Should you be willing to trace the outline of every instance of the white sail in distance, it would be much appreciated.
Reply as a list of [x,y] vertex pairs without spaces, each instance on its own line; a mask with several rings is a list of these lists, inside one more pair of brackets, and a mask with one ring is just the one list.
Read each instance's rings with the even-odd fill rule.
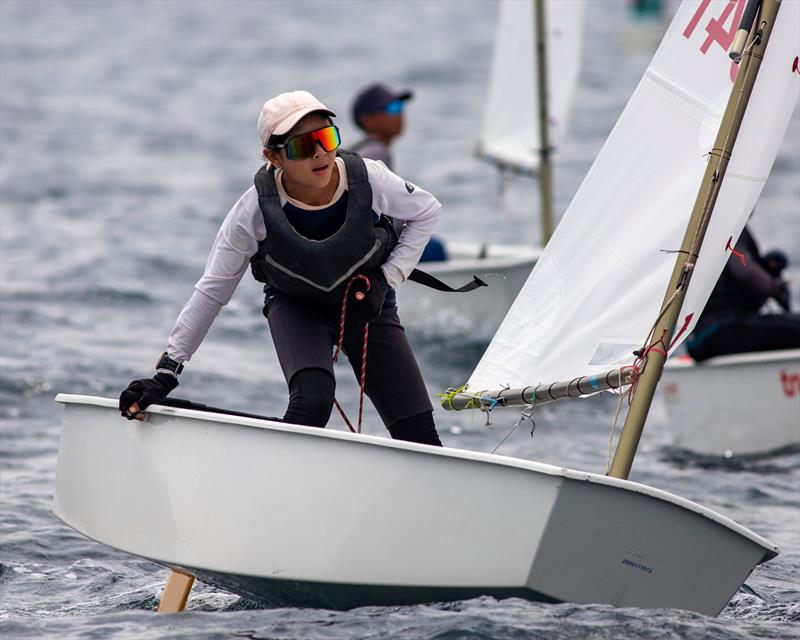
[[[540,143],[538,116],[537,54],[536,46],[534,0],[500,0],[494,52],[490,74],[489,89],[478,146],[478,154],[483,158],[525,173],[535,173],[539,165]],[[549,134],[551,146],[558,147],[564,135],[580,68],[583,23],[585,6],[584,0],[545,0],[546,43],[547,51]]]
[[[670,250],[679,249],[731,89],[735,70],[726,52],[738,26],[744,0],[686,1],[681,5],[653,59],[530,276],[467,384],[471,392],[567,380],[632,364],[632,350],[642,347],[660,310],[675,260]],[[762,190],[800,94],[800,79],[797,57],[800,52],[800,1],[783,1],[679,317],[673,349],[691,332],[730,254],[728,240],[735,243]]]

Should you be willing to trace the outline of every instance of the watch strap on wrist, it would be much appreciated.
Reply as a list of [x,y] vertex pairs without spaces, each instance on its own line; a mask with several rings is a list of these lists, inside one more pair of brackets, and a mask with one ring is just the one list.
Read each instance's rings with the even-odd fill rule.
[[158,372],[165,372],[170,373],[176,376],[183,371],[184,365],[173,359],[168,356],[166,351],[160,355],[155,367]]

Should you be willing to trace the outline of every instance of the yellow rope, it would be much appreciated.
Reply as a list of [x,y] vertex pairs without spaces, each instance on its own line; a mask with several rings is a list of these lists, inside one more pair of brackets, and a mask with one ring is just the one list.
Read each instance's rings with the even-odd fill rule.
[[[444,392],[435,394],[436,397],[442,398],[441,403],[443,407],[446,402],[450,409],[455,410],[457,409],[451,404],[456,395],[466,392],[467,387],[467,383],[458,388],[449,388]],[[467,409],[471,409],[480,408],[480,404],[476,404],[477,396],[470,396],[470,400],[464,408]]]

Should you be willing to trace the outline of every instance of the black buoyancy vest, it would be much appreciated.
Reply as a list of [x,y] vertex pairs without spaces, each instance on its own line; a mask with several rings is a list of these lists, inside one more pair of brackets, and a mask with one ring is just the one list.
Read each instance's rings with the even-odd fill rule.
[[[738,256],[731,254],[705,306],[701,320],[708,320],[712,315],[722,312],[736,312],[757,313],[767,300],[766,296],[756,291],[754,286],[740,280],[731,272],[730,261],[741,260]],[[760,252],[754,239],[745,226],[734,248],[745,255],[748,261],[760,262]]]
[[382,215],[376,225],[372,208],[372,192],[365,163],[358,154],[342,150],[338,154],[344,162],[348,181],[348,203],[344,222],[330,237],[320,240],[305,238],[290,224],[283,210],[275,182],[275,169],[266,165],[256,173],[254,181],[267,233],[250,262],[253,275],[259,281],[275,287],[285,293],[314,303],[335,304],[340,302],[348,280],[357,273],[369,273],[384,263],[397,243],[397,235],[389,219]]

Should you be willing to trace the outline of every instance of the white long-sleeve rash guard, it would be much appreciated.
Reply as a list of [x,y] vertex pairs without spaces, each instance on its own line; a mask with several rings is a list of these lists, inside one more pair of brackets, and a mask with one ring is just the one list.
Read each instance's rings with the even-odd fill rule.
[[[167,351],[168,356],[179,362],[188,361],[199,346],[222,307],[228,303],[249,265],[250,258],[256,253],[259,242],[265,238],[267,232],[259,205],[256,188],[252,186],[234,204],[224,221],[216,237],[202,277],[196,284],[192,295],[180,313],[169,337]],[[406,222],[398,243],[382,267],[383,272],[390,287],[394,287],[407,278],[416,265],[437,223],[441,206],[433,195],[409,183],[389,170],[382,162],[364,159],[373,195],[372,210]],[[312,211],[324,208],[337,201],[347,187],[346,169],[343,160],[336,158],[341,181],[330,203],[319,207],[307,205],[289,197],[282,188],[279,171],[276,181],[282,205],[288,201],[300,208]]]

